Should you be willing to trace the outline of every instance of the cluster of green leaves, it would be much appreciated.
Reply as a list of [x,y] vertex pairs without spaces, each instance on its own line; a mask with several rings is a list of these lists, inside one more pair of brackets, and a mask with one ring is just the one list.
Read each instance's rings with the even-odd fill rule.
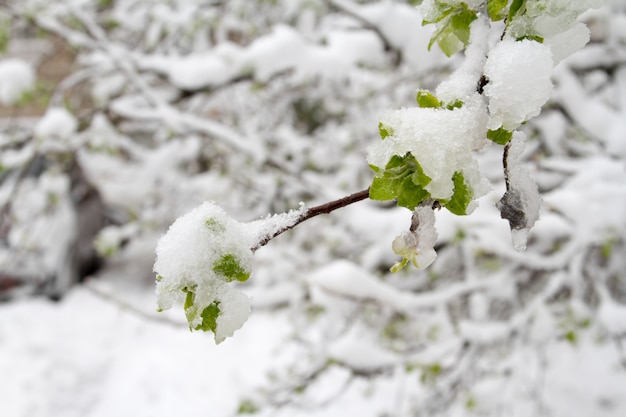
[[[200,311],[195,303],[196,291],[196,286],[186,286],[180,290],[185,294],[184,310],[189,324],[199,316],[202,318],[202,322],[194,327],[189,327],[193,330],[211,331],[215,334],[217,327],[217,318],[221,315],[220,301],[214,301]],[[240,260],[233,254],[228,253],[220,257],[213,265],[213,272],[220,278],[226,282],[230,282],[235,281],[244,282],[250,277],[251,272],[242,266]],[[214,233],[219,234],[226,232],[226,226],[221,222],[214,218],[210,218],[204,222],[205,226]],[[157,275],[157,282],[162,278]]]
[[[426,175],[415,157],[409,152],[402,157],[394,155],[383,170],[374,166],[370,166],[376,174],[371,186],[369,196],[371,200],[385,201],[397,199],[398,206],[405,207],[412,211],[421,203],[432,197],[425,188],[432,179]],[[467,185],[464,175],[460,170],[453,174],[452,180],[454,185],[453,195],[448,199],[437,199],[440,206],[444,207],[454,214],[459,215],[466,215],[468,207],[473,198],[473,190]]]
[[221,276],[228,282],[236,281],[245,282],[250,276],[250,271],[249,271],[242,267],[238,260],[234,255],[230,254],[226,254],[220,258],[220,260],[215,263],[213,267],[213,271],[220,276]]
[[[436,29],[431,38],[428,46],[429,50],[435,42],[448,57],[464,49],[469,44],[470,25],[478,17],[478,11],[469,8],[465,2],[458,2],[447,0],[435,0],[433,4],[435,11],[434,15],[423,21],[423,25],[436,24]],[[487,12],[492,21],[506,20],[507,28],[518,17],[525,15],[527,0],[487,0]],[[533,33],[523,34],[519,39],[531,39],[543,43],[543,38]]]
[[415,157],[410,152],[403,156],[394,155],[383,169],[370,165],[376,176],[373,180],[370,190],[370,198],[374,200],[384,201],[397,199],[397,205],[413,210],[422,202],[431,197],[430,193],[423,188],[430,183],[432,179],[426,175]]
[[470,25],[477,17],[476,11],[472,10],[464,3],[450,4],[445,1],[437,0],[433,3],[437,12],[435,17],[431,20],[424,20],[422,25],[436,23],[436,29],[432,36],[428,46],[429,51],[435,41],[441,50],[448,56],[460,51],[468,45],[470,33]]
[[462,107],[464,103],[458,99],[453,102],[449,103],[445,103],[441,101],[433,94],[427,90],[419,90],[417,94],[416,99],[417,103],[420,108],[437,108],[451,110]]
[[[425,188],[433,179],[425,174],[417,158],[409,152],[402,156],[393,155],[384,168],[369,165],[376,175],[371,184],[369,195],[370,199],[381,201],[397,200],[397,205],[413,210],[421,203],[432,197]],[[464,175],[461,171],[456,171],[453,176],[454,192],[450,199],[437,199],[439,205],[446,208],[451,212],[458,215],[467,214],[467,208],[473,197],[473,190],[467,185]],[[451,111],[464,105],[460,99],[450,103],[444,103],[428,90],[419,90],[416,99],[419,108],[435,108]],[[393,127],[379,123],[379,132],[382,140],[394,135]]]
[[192,330],[211,331],[215,333],[217,326],[217,319],[221,311],[219,307],[220,301],[215,301],[205,308],[200,313],[197,308],[198,307],[194,304],[195,298],[195,288],[186,287],[183,290],[186,294],[184,305],[184,309],[187,319],[191,323],[199,313],[203,321]]

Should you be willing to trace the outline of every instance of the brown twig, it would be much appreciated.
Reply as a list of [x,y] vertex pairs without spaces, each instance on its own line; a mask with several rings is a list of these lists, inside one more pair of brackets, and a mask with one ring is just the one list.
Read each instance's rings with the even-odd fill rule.
[[254,252],[261,247],[267,244],[271,240],[279,235],[305,221],[322,214],[328,214],[338,209],[363,200],[369,197],[369,187],[367,189],[354,193],[345,197],[316,206],[308,209],[292,224],[279,229],[260,240],[258,244],[251,249]]

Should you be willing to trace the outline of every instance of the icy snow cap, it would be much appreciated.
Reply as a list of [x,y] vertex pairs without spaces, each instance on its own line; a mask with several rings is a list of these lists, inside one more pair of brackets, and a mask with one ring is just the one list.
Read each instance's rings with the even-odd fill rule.
[[17,59],[7,59],[0,62],[0,103],[6,105],[12,105],[19,101],[23,94],[34,88],[35,80],[35,72],[32,66],[23,60]]
[[156,249],[157,259],[153,269],[157,274],[158,309],[169,309],[175,301],[185,299],[184,308],[191,328],[195,330],[212,330],[215,334],[215,339],[218,344],[241,327],[250,314],[250,303],[248,298],[226,283],[233,281],[246,281],[251,272],[252,253],[249,247],[250,238],[243,225],[230,218],[220,207],[210,202],[206,202],[175,221],[164,236],[159,241]]
[[216,343],[220,343],[243,326],[250,313],[250,301],[246,295],[236,290],[230,283],[234,281],[246,281],[251,275],[253,250],[261,246],[278,231],[284,230],[296,223],[306,211],[303,204],[300,209],[280,215],[269,216],[263,219],[248,223],[240,223],[231,218],[218,206],[212,202],[206,202],[177,219],[157,244],[156,252],[157,258],[153,268],[157,275],[156,291],[158,298],[157,303],[160,310],[170,309],[176,301],[184,301],[184,308],[191,330],[213,331]]
[[491,50],[484,68],[484,74],[488,80],[488,84],[484,87],[484,93],[489,99],[489,109],[490,119],[487,127],[492,130],[496,130],[502,127],[507,130],[512,131],[525,121],[539,114],[543,105],[547,102],[551,95],[552,85],[550,78],[553,67],[552,54],[549,47],[540,43],[529,40],[516,41],[505,39]]

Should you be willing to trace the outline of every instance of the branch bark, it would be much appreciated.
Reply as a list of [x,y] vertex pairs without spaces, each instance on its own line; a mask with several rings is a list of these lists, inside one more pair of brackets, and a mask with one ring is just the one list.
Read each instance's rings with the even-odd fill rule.
[[294,228],[299,224],[305,221],[322,214],[328,214],[338,209],[355,203],[363,200],[369,197],[369,186],[367,189],[351,194],[345,197],[312,207],[304,212],[302,216],[300,217],[292,224],[277,230],[273,233],[265,237],[255,246],[250,249],[254,252],[261,247],[265,245],[274,238],[287,231]]

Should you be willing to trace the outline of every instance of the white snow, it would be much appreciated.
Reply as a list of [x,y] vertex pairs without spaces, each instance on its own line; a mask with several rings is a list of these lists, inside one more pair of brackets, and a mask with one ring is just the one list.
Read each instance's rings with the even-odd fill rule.
[[378,370],[393,366],[399,363],[399,358],[394,354],[376,345],[374,341],[369,341],[369,343],[363,343],[363,335],[354,334],[357,332],[351,332],[333,343],[329,346],[328,351],[330,357],[338,362],[347,366],[352,369],[362,372],[374,372]]
[[54,143],[58,141],[67,141],[76,133],[78,126],[78,122],[72,114],[64,108],[60,107],[52,107],[47,110],[45,114],[37,124],[34,130],[35,136],[41,139],[46,139],[46,142]]
[[238,269],[249,275],[251,271],[252,255],[249,245],[250,239],[243,225],[233,220],[218,206],[208,201],[173,222],[166,234],[159,240],[156,250],[157,258],[153,269],[159,276],[156,289],[159,309],[165,310],[171,308],[174,303],[183,299],[186,293],[193,292],[193,305],[186,310],[191,328],[195,328],[203,322],[202,312],[216,301],[220,310],[217,320],[215,339],[218,344],[241,327],[250,313],[250,302],[248,298],[226,284],[229,279],[216,269],[216,265],[226,257],[233,257]]
[[0,104],[9,105],[13,105],[22,98],[23,94],[34,89],[36,77],[35,71],[32,65],[25,61],[16,58],[0,60]]
[[523,122],[538,115],[542,107],[551,96],[552,88],[550,77],[553,67],[552,54],[549,47],[540,43],[528,40],[518,41],[506,39],[490,50],[484,69],[484,73],[488,80],[488,84],[484,87],[484,93],[489,99],[489,129],[496,130],[501,127],[511,131],[515,129]]
[[563,59],[571,55],[575,52],[583,48],[589,41],[590,35],[588,27],[582,23],[576,23],[567,30],[563,32],[558,32],[551,36],[544,39],[544,44],[548,45],[552,51],[554,63],[557,64]]
[[484,16],[480,16],[470,25],[470,43],[465,52],[465,59],[459,68],[444,81],[438,85],[436,92],[436,96],[441,100],[447,103],[451,103],[458,99],[465,101],[476,92],[476,86],[480,78],[483,74],[483,68],[485,63],[489,37],[489,27],[488,19]]

